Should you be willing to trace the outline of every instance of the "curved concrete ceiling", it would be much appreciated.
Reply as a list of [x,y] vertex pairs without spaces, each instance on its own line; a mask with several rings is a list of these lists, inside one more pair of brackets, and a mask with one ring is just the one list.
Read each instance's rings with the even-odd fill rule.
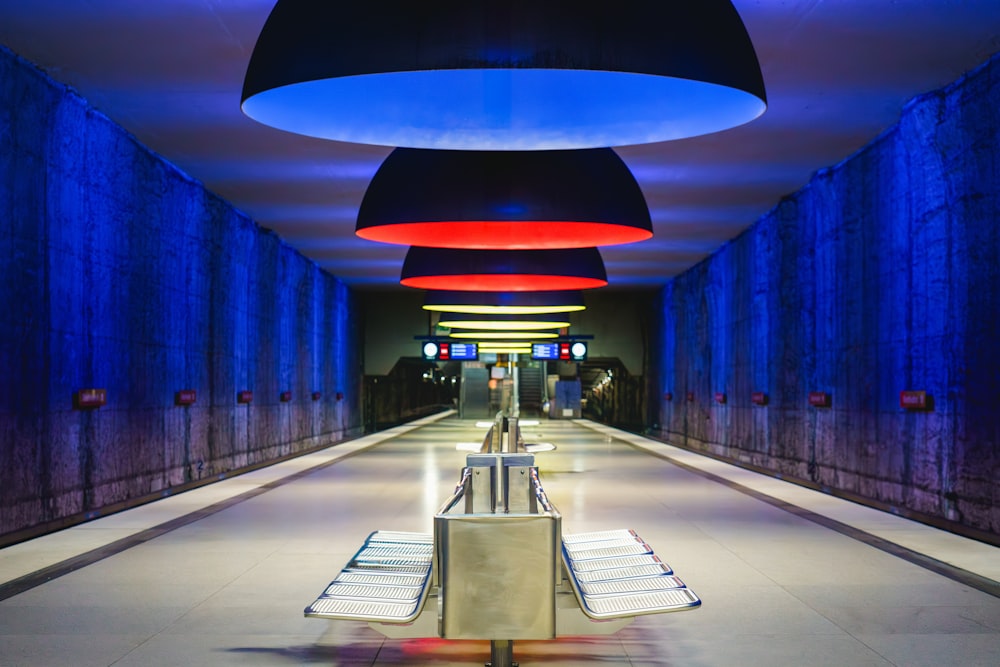
[[[947,84],[1000,50],[1000,3],[996,0],[735,0],[760,57],[770,104],[764,116],[748,125],[711,136],[617,149],[639,181],[651,209],[655,237],[646,242],[602,249],[612,288],[632,289],[660,285],[710,254],[808,181],[813,172],[843,160],[895,122],[907,100]],[[0,42],[81,93],[90,103],[136,136],[142,142],[267,227],[318,264],[356,288],[396,287],[406,248],[365,241],[354,236],[355,218],[366,186],[389,149],[304,138],[260,125],[241,114],[239,100],[246,63],[274,0],[35,0],[0,4]]]

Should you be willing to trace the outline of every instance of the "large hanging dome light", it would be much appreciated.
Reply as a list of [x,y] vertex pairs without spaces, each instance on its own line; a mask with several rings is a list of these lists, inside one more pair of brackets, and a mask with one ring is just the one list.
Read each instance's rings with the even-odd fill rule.
[[432,290],[494,292],[505,291],[516,292],[580,290],[607,286],[606,270],[597,248],[550,250],[469,250],[417,247],[411,247],[404,260],[400,281],[403,286]]
[[580,291],[557,292],[472,292],[450,291],[428,291],[425,296],[423,309],[434,312],[445,312],[486,315],[523,315],[577,312],[585,309],[583,295]]
[[278,0],[261,31],[246,72],[242,96],[244,113],[264,124],[303,135],[368,144],[442,149],[527,150],[603,147],[656,142],[700,135],[740,125],[761,115],[767,103],[758,60],[742,20],[729,0],[626,0],[614,3],[583,3],[576,0],[505,0],[501,2],[378,0],[348,3],[319,0]]
[[370,182],[358,214],[356,232],[359,237],[378,242],[448,248],[509,249],[574,248],[622,244],[648,240],[653,234],[649,211],[641,189],[623,160],[610,148],[556,151],[457,151],[398,148],[389,155]]

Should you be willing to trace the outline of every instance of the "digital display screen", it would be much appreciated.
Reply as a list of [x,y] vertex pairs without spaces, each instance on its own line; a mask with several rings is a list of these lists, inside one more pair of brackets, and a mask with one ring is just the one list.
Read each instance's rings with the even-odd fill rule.
[[463,343],[443,342],[439,343],[431,341],[422,344],[422,354],[424,359],[430,361],[441,361],[456,360],[460,361],[473,360],[478,360],[478,345],[474,343]]
[[450,358],[453,360],[478,360],[478,350],[476,344],[464,343],[456,343],[444,344],[446,345],[450,345]]
[[532,359],[548,361],[556,360],[567,361],[584,361],[587,357],[587,347],[586,343],[578,342],[566,342],[538,343],[532,343]]
[[534,360],[560,360],[560,343],[533,343],[531,357]]

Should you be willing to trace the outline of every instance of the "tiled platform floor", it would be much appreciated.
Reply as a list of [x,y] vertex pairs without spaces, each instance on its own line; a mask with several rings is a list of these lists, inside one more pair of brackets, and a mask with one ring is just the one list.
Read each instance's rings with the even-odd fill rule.
[[[0,584],[133,535],[221,502],[228,506],[0,602],[0,665],[130,666],[135,665],[482,665],[489,657],[489,643],[386,639],[365,625],[302,618],[302,612],[372,530],[431,531],[433,513],[455,485],[465,457],[454,444],[483,437],[472,422],[446,418],[378,434],[31,541],[0,550]],[[1000,579],[1000,550],[676,449],[596,425],[545,420],[524,430],[527,441],[552,441],[559,449],[536,456],[546,491],[563,516],[565,532],[634,527],[704,601],[697,611],[642,617],[614,636],[515,642],[515,657],[521,665],[850,666],[879,665],[1000,665],[1000,598],[940,575],[740,491],[744,487],[837,520],[994,580]],[[323,467],[255,495],[256,488],[313,466]],[[673,464],[670,459],[705,470],[727,484]]]

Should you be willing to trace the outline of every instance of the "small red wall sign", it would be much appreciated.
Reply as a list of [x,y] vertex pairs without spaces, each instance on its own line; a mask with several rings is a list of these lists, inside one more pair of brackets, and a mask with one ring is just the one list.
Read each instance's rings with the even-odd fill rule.
[[687,393],[686,397],[688,402],[694,402],[695,399],[694,392],[687,392]]
[[673,395],[671,392],[667,392],[665,393],[664,394],[664,400],[669,402],[673,400]]
[[901,408],[909,410],[927,410],[931,408],[931,398],[926,391],[905,390],[900,392],[899,403]]
[[808,397],[809,405],[816,407],[822,407],[827,408],[831,406],[831,394],[824,392],[810,392]]
[[751,400],[753,404],[758,405],[767,405],[768,401],[768,397],[766,393],[762,392],[753,392],[751,396]]
[[322,396],[321,392],[317,391],[312,393],[312,401],[316,401],[320,400]]
[[107,397],[106,389],[92,388],[78,390],[74,395],[73,400],[75,409],[95,409],[105,405]]
[[196,390],[192,389],[186,389],[176,392],[175,397],[175,405],[180,406],[188,406],[194,404],[196,401]]
[[720,404],[725,404],[727,399],[726,393],[722,392],[716,392],[714,396],[716,402]]
[[292,391],[283,391],[279,397],[281,402],[290,402],[292,399]]
[[249,390],[245,390],[238,392],[237,397],[238,403],[243,404],[248,404],[252,402],[253,398],[253,392]]

